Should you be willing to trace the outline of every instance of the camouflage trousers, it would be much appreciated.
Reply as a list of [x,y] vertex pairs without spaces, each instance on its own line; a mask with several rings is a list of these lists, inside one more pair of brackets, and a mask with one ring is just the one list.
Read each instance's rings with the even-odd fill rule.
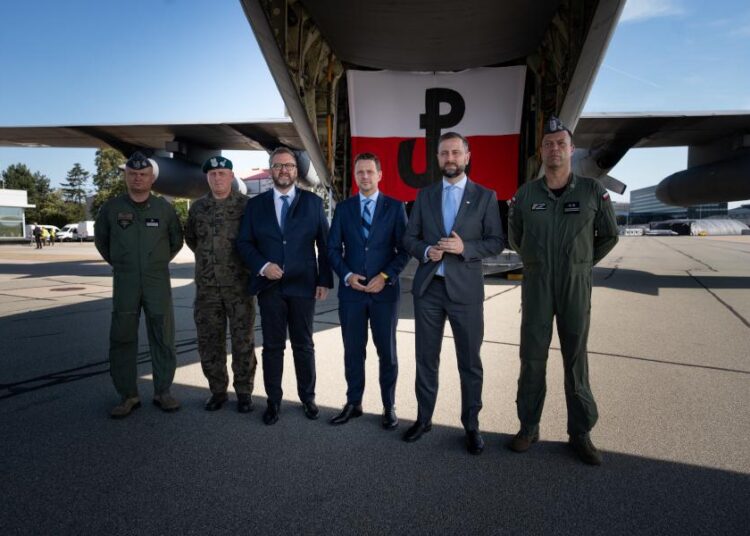
[[244,286],[229,287],[197,286],[194,307],[194,318],[197,332],[198,350],[200,356],[202,369],[209,383],[209,387],[212,393],[225,393],[228,387],[226,335],[228,319],[231,338],[233,384],[236,394],[252,394],[257,363],[254,340],[255,298],[247,295]]

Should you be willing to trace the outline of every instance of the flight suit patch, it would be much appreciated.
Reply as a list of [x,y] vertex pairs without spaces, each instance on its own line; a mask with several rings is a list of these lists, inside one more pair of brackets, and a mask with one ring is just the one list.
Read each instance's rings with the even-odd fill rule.
[[567,202],[564,204],[563,211],[564,214],[575,214],[580,213],[581,210],[579,201],[573,201],[571,202]]
[[547,210],[547,203],[533,203],[531,207],[532,212],[533,211],[543,211]]
[[125,229],[131,225],[134,221],[134,214],[126,212],[121,212],[117,214],[117,221],[119,226],[123,229]]
[[159,219],[157,218],[146,218],[145,221],[145,226],[151,228],[158,228],[159,226]]

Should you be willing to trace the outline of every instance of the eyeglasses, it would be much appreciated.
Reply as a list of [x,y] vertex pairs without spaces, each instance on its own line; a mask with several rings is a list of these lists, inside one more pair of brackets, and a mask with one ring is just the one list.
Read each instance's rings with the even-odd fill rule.
[[296,168],[298,166],[294,163],[275,163],[270,167],[274,170],[279,170],[284,169],[288,171],[290,171]]

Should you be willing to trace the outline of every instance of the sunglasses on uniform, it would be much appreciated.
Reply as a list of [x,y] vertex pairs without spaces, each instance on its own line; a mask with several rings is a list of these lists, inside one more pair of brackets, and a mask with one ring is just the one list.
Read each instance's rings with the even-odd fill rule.
[[290,171],[296,168],[298,166],[294,163],[275,163],[271,165],[272,170],[278,170],[276,171],[283,169],[289,171]]

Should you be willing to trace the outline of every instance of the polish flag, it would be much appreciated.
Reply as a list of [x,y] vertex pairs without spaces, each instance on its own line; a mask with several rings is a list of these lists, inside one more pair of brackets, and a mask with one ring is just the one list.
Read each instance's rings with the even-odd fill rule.
[[[379,187],[385,193],[403,201],[413,201],[419,188],[440,179],[436,156],[436,140],[442,132],[455,131],[469,139],[471,158],[468,174],[471,179],[495,191],[498,199],[507,200],[513,196],[518,186],[518,159],[520,128],[526,68],[522,65],[513,67],[472,69],[456,73],[422,73],[387,71],[347,71],[352,143],[351,149],[352,159],[361,152],[372,152],[381,159],[383,178]],[[430,174],[427,163],[427,145],[435,151],[430,153],[433,160]],[[352,191],[356,191],[352,165]]]

